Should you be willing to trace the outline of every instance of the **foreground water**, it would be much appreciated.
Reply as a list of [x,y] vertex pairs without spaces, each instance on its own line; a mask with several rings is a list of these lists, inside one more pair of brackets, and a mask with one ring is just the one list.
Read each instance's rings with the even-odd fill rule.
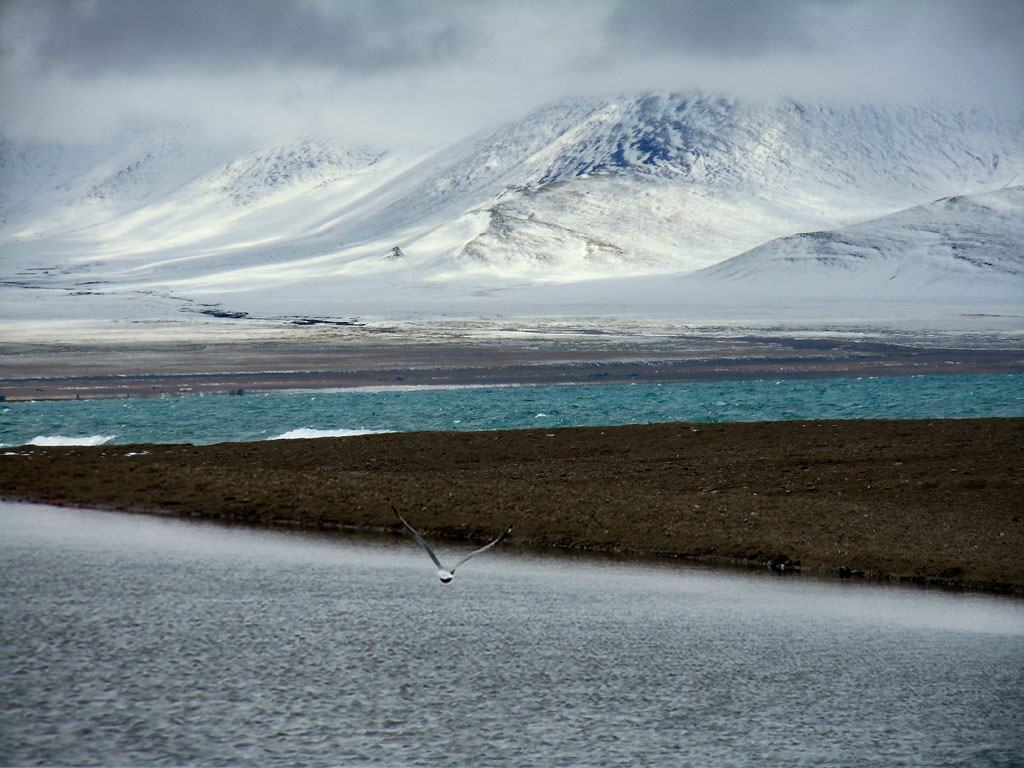
[[26,402],[0,404],[0,447],[28,444],[179,443],[207,443],[348,434],[370,431],[463,430],[605,425],[676,421],[755,421],[828,418],[907,418],[1024,417],[1024,375],[998,375],[708,382],[669,384],[599,385],[284,393],[238,397]]
[[505,546],[472,561],[451,586],[439,585],[422,551],[405,537],[366,543],[30,505],[1,504],[2,682],[0,764],[211,765],[572,765],[1019,766],[1024,744],[1024,603],[995,597],[867,586],[637,563],[532,556]]

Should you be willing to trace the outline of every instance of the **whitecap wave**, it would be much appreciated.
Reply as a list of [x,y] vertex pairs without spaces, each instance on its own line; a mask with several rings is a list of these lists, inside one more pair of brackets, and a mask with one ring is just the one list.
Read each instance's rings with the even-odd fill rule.
[[327,429],[297,428],[271,438],[272,440],[287,439],[300,439],[330,437],[342,437],[371,434],[377,434],[389,432],[392,430],[350,429]]
[[73,437],[61,435],[42,435],[34,438],[28,444],[36,446],[91,446],[102,445],[114,439],[115,435],[95,435],[80,437]]

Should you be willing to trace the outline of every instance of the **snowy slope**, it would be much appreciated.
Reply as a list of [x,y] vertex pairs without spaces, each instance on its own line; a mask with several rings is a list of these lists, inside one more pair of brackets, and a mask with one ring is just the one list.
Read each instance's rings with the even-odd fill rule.
[[55,281],[62,273],[77,279],[85,272],[104,282],[134,282],[141,271],[149,274],[141,279],[160,284],[161,272],[209,274],[252,263],[248,250],[271,243],[288,243],[304,236],[353,195],[357,197],[404,165],[384,151],[335,144],[323,138],[305,139],[254,149],[246,145],[216,145],[180,126],[128,131],[103,145],[72,148],[51,145],[17,146],[7,141],[0,147],[6,193],[1,205],[0,254],[13,274],[47,264]]
[[156,127],[133,124],[126,126],[107,142],[93,145],[64,145],[51,142],[17,142],[7,139],[0,140],[0,218],[3,222],[2,238],[51,237],[85,226],[95,226],[151,204],[177,192],[205,170],[233,159],[241,149],[236,145],[219,145],[209,142],[196,130],[180,123]]
[[783,281],[806,290],[839,292],[892,290],[901,287],[916,290],[936,288],[967,292],[983,287],[1016,291],[1024,304],[1024,186],[1016,186],[986,194],[951,197],[838,230],[804,233],[774,240],[703,271],[707,278],[728,281]]
[[168,315],[202,306],[226,307],[255,317],[443,312],[460,315],[557,309],[560,295],[590,295],[580,285],[592,280],[597,293],[643,304],[650,290],[632,291],[648,276],[665,312],[681,274],[698,271],[695,286],[754,284],[774,275],[773,288],[812,276],[815,291],[839,281],[848,284],[853,259],[874,265],[856,269],[862,296],[926,282],[956,290],[966,276],[977,286],[1016,287],[1022,279],[1012,244],[1020,241],[1019,191],[997,192],[1024,181],[1024,114],[953,107],[752,102],[697,94],[650,95],[566,100],[543,107],[519,120],[442,148],[409,154],[307,137],[269,147],[211,142],[186,126],[128,126],[108,143],[85,147],[0,142],[0,266],[6,304],[28,301],[10,314],[29,319],[57,294],[77,297],[75,314],[110,314],[113,298],[145,299],[145,312],[155,312],[161,296]]

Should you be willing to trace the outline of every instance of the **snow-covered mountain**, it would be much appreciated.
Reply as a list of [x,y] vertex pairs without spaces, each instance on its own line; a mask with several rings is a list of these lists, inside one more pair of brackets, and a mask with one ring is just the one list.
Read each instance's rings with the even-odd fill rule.
[[415,311],[433,296],[454,312],[487,313],[479,297],[519,286],[691,274],[703,286],[755,285],[775,292],[814,284],[814,291],[856,275],[860,291],[943,284],[954,294],[963,280],[1024,296],[1020,188],[1024,178],[1024,116],[1019,112],[928,106],[809,104],[790,101],[754,102],[698,94],[649,95],[565,100],[542,108],[517,121],[439,149],[410,154],[310,137],[267,147],[212,142],[186,126],[129,126],[110,142],[85,148],[3,140],[0,144],[0,261],[8,297],[22,297],[14,289],[157,296],[235,307],[256,316],[310,313],[327,316]]
[[1024,186],[1015,186],[984,194],[950,197],[837,230],[802,233],[774,240],[702,271],[706,277],[729,281],[770,280],[781,275],[796,280],[802,289],[822,292],[857,291],[869,292],[883,286],[901,284],[915,288],[939,287],[955,291],[969,291],[979,283],[1003,282],[1007,290],[1024,283]]
[[[542,264],[530,275],[540,277],[568,261],[579,276],[577,257],[595,262],[591,270],[618,261],[635,273],[638,267],[689,269],[710,265],[784,233],[863,220],[948,195],[987,191],[1020,179],[1024,164],[1024,125],[1019,114],[1011,118],[973,112],[872,107],[812,107],[794,103],[750,104],[732,100],[674,95],[552,106],[481,140],[446,176],[457,179],[494,164],[496,156],[519,167],[522,180],[489,205],[487,226],[462,252],[492,266]],[[540,149],[516,141],[522,133],[547,139]]]

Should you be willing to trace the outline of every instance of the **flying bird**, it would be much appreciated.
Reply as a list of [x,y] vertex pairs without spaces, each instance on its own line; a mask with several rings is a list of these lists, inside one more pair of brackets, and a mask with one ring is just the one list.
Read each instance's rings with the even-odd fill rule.
[[415,539],[425,550],[437,568],[437,574],[442,584],[447,584],[453,580],[456,569],[462,565],[471,558],[493,547],[505,538],[513,530],[511,525],[497,538],[486,545],[466,555],[450,569],[445,568],[441,563],[433,550],[423,537],[404,519],[395,506],[391,504],[392,509],[398,518],[411,533]]

